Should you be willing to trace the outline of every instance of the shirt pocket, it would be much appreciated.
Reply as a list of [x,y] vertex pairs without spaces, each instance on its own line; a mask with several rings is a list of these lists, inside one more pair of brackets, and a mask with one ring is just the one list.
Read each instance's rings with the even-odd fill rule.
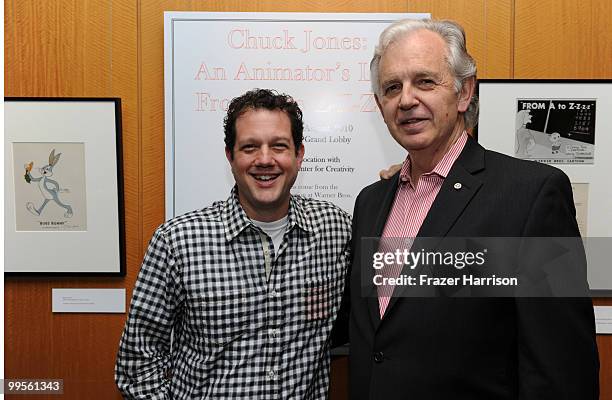
[[194,323],[198,325],[205,341],[206,342],[213,345],[225,346],[239,339],[247,332],[249,325],[249,304],[247,292],[236,290],[234,291],[221,291],[208,293],[196,299],[194,303],[194,315],[195,319]]
[[306,321],[314,321],[325,320],[330,318],[334,304],[334,289],[331,284],[332,281],[326,279],[324,280],[305,281],[303,301],[303,314]]

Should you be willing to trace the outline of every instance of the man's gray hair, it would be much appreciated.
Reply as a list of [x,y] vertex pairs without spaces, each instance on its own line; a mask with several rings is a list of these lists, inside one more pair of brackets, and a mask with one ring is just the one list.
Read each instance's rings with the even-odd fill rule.
[[[465,33],[462,27],[453,21],[424,19],[422,20],[405,19],[394,22],[381,33],[378,44],[375,49],[370,65],[372,91],[380,98],[381,90],[379,79],[379,63],[388,46],[409,34],[415,31],[425,29],[439,34],[448,46],[447,61],[450,70],[453,75],[456,92],[460,93],[464,81],[472,77],[476,78],[477,69],[474,60],[468,53],[466,47]],[[466,127],[471,128],[477,124],[478,118],[478,98],[474,94],[464,115]]]

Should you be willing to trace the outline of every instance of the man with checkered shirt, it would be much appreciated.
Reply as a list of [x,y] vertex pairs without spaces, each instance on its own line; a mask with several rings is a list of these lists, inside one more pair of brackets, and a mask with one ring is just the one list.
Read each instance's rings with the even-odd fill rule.
[[350,215],[330,203],[289,194],[304,156],[302,112],[293,98],[268,90],[256,89],[232,100],[225,119],[225,151],[236,183],[228,199],[172,219],[159,227],[151,240],[136,283],[128,319],[121,339],[116,368],[116,379],[119,389],[128,399],[326,399],[328,390],[330,333],[340,304],[349,257]]

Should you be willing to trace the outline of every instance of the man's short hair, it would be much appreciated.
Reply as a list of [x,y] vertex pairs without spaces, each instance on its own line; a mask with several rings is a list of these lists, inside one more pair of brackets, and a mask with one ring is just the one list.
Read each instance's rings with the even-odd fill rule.
[[[474,61],[467,51],[465,33],[462,27],[453,21],[424,19],[420,20],[405,19],[394,22],[381,33],[378,44],[375,49],[370,65],[372,91],[379,97],[381,97],[379,77],[379,63],[388,46],[409,34],[415,31],[425,29],[439,34],[447,45],[447,55],[446,60],[454,79],[455,91],[459,93],[465,80],[472,77],[476,78],[477,69]],[[464,114],[466,128],[472,128],[478,123],[478,99],[475,94],[471,100],[468,108]]]
[[233,158],[233,151],[236,139],[236,120],[247,111],[260,109],[275,110],[279,110],[286,113],[290,120],[293,140],[295,147],[296,154],[302,144],[303,138],[303,129],[302,112],[296,101],[291,96],[284,94],[279,94],[276,90],[262,89],[253,89],[240,96],[233,99],[229,104],[227,114],[224,120],[224,141]]

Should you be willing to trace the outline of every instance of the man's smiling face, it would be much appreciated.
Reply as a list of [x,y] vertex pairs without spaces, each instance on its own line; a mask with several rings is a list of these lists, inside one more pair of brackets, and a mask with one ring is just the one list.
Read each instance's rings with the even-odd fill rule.
[[287,214],[290,196],[290,190],[294,183],[301,165],[304,153],[303,145],[296,151],[291,129],[291,122],[286,113],[280,110],[250,109],[238,117],[235,123],[236,133],[236,139],[233,152],[226,148],[226,156],[230,164],[238,190],[240,203],[250,218],[261,221],[272,221],[280,219]]
[[447,46],[443,39],[436,33],[426,30],[418,30],[408,34],[388,46],[380,61],[379,70],[380,93],[376,98],[385,122],[393,138],[407,150],[411,152],[444,148],[459,126],[460,112],[466,112],[470,99],[456,93],[454,79],[447,62]]

